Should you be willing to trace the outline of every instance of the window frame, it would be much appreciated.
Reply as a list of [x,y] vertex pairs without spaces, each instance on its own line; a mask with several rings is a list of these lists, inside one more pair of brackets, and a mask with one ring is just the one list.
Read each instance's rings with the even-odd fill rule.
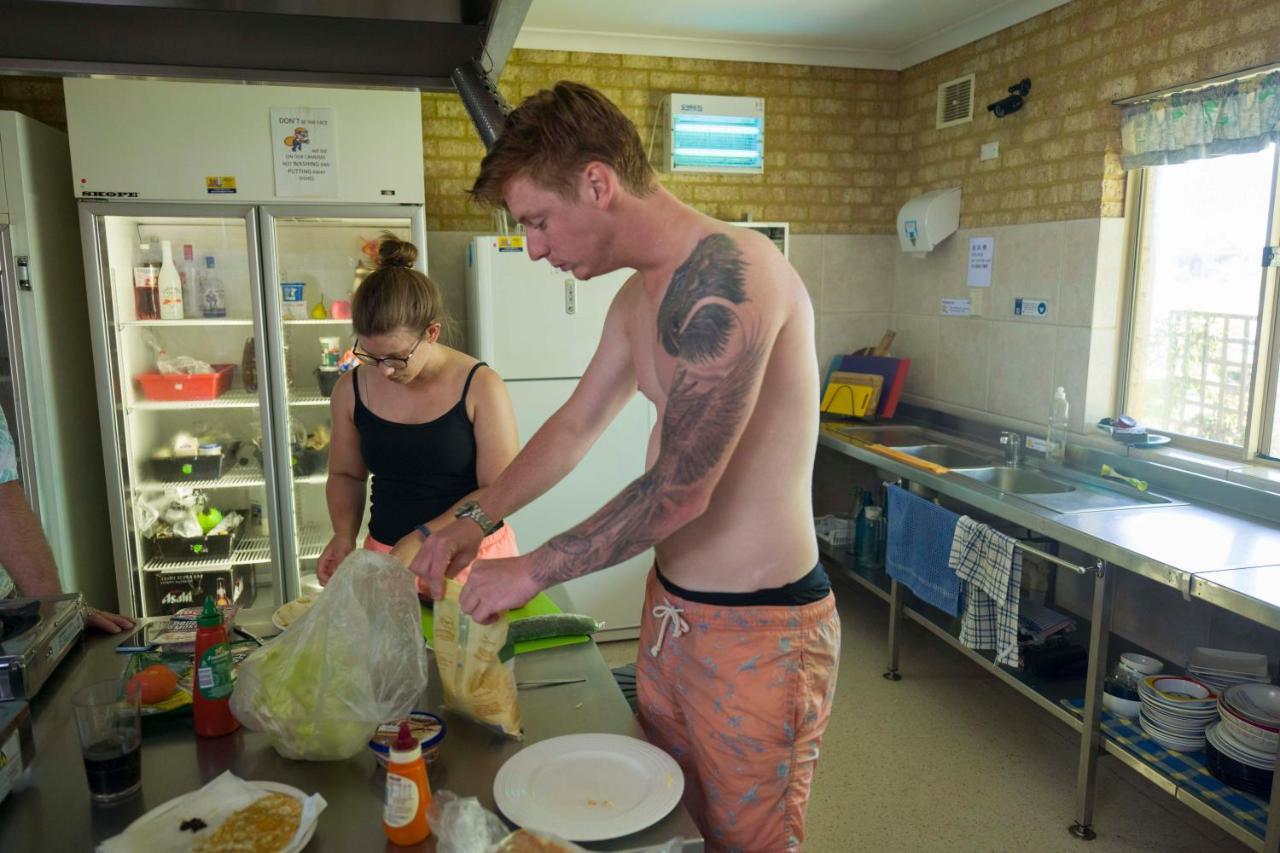
[[[1276,430],[1277,407],[1280,403],[1280,293],[1280,267],[1261,267],[1262,247],[1257,246],[1260,277],[1258,324],[1249,392],[1249,410],[1244,441],[1239,445],[1152,428],[1150,432],[1171,438],[1170,447],[1251,464],[1280,467],[1280,431]],[[1137,319],[1139,290],[1138,275],[1141,264],[1141,238],[1149,191],[1148,166],[1128,171],[1126,183],[1126,264],[1120,348],[1117,366],[1116,411],[1126,412],[1130,396],[1129,387],[1134,359],[1134,336]],[[1265,246],[1280,246],[1280,144],[1276,144],[1272,170],[1271,203]]]

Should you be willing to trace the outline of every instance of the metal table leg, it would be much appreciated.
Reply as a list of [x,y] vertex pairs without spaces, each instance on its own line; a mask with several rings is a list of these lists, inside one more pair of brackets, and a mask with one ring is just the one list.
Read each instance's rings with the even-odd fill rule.
[[886,680],[897,681],[902,678],[898,671],[899,653],[899,636],[902,620],[905,593],[904,588],[897,580],[891,580],[888,638],[888,670],[882,675]]
[[1100,727],[1102,694],[1108,655],[1108,647],[1111,625],[1112,596],[1114,584],[1110,570],[1104,561],[1098,559],[1091,616],[1092,620],[1076,792],[1076,821],[1068,830],[1079,839],[1091,840],[1097,836],[1091,828],[1097,775],[1097,762],[1102,743],[1102,735]]

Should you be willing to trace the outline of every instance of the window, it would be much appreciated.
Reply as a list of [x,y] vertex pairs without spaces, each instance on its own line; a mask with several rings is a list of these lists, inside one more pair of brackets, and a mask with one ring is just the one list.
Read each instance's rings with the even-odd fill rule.
[[1153,430],[1183,437],[1186,444],[1280,455],[1280,416],[1276,411],[1274,387],[1280,346],[1270,332],[1276,321],[1274,299],[1275,270],[1261,268],[1262,251],[1277,232],[1277,146],[1273,143],[1261,151],[1144,168],[1139,175],[1139,204],[1124,409]]

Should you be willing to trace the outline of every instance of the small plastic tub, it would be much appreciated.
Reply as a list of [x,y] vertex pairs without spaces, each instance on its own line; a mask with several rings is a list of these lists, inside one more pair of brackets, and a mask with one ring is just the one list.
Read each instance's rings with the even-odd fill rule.
[[402,720],[391,721],[380,725],[368,745],[381,765],[386,767],[391,745],[397,738],[401,722],[408,722],[412,733],[419,739],[423,756],[428,764],[433,763],[438,754],[447,730],[444,720],[437,715],[427,711],[415,710]]

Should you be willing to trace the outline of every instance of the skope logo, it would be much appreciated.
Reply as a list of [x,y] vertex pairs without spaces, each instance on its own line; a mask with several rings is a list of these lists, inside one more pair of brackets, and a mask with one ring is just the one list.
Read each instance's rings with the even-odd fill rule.
[[682,103],[679,109],[683,112],[703,112],[704,110],[703,105],[697,104]]
[[135,198],[139,196],[138,192],[120,191],[96,191],[82,190],[82,197],[103,198]]

